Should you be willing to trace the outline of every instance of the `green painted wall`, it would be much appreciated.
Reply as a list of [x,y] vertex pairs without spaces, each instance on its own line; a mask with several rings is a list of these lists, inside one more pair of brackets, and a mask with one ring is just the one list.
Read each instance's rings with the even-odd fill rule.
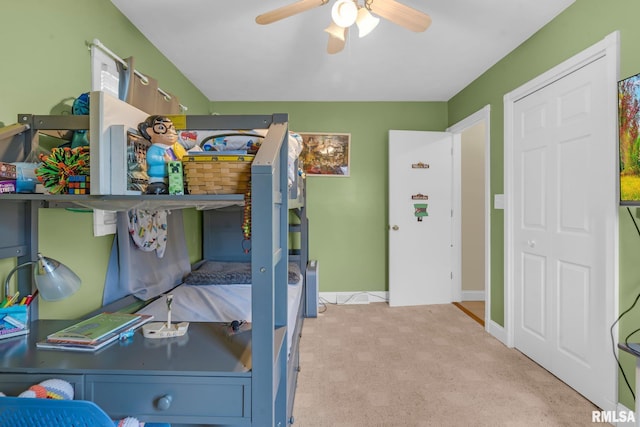
[[[640,27],[637,22],[637,17],[640,13],[640,3],[633,0],[577,0],[572,6],[449,101],[448,106],[448,124],[453,124],[473,113],[487,104],[491,104],[491,194],[499,194],[504,192],[503,161],[503,96],[535,77],[601,40],[614,31],[620,31],[621,40],[620,59],[620,78],[640,72],[640,56],[637,48],[640,41]],[[640,251],[640,238],[626,209],[620,209],[620,271],[619,303],[621,312],[627,309],[640,291],[640,269],[637,264]],[[491,215],[491,293],[492,303],[491,320],[504,325],[504,282],[503,278],[504,258],[503,210],[492,210]],[[624,337],[637,328],[640,321],[640,306],[627,315],[620,323],[620,336]],[[629,408],[634,408],[633,398],[620,376],[619,400]],[[621,359],[629,380],[633,384],[635,376],[633,357],[623,352]]]
[[[8,125],[16,122],[18,113],[49,114],[68,114],[73,98],[91,89],[90,52],[87,45],[96,38],[121,57],[135,56],[137,69],[158,79],[162,89],[179,95],[180,102],[194,114],[209,114],[209,101],[107,0],[57,0],[51,3],[34,0],[10,0],[3,3],[0,36],[2,43],[2,70],[0,74],[0,125]],[[44,318],[77,317],[100,306],[108,256],[113,236],[93,238],[92,214],[55,209],[41,210],[39,222],[40,251],[67,264],[83,279],[83,286],[78,293],[65,301],[41,304],[40,316]],[[200,215],[191,210],[186,213],[186,229],[190,252],[194,261],[201,255],[199,234]],[[16,265],[16,259],[0,262],[0,277],[4,278],[10,269]]]
[[288,112],[290,130],[301,132],[334,132],[351,134],[350,177],[329,177],[311,176],[307,178],[307,209],[310,222],[310,257],[320,261],[320,292],[349,291],[387,291],[387,201],[388,197],[387,172],[388,131],[392,129],[415,130],[446,130],[446,103],[436,102],[369,102],[365,103],[277,102],[248,103],[236,102],[212,102],[212,111],[222,114],[261,114],[277,112]]

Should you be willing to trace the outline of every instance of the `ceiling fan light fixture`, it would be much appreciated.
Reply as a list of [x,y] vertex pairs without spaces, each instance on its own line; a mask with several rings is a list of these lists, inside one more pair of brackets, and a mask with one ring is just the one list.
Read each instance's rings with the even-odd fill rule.
[[358,11],[356,22],[359,32],[359,36],[360,38],[364,37],[374,30],[379,23],[380,19],[374,16],[364,7],[360,7]]
[[346,40],[342,40],[333,36],[330,33],[328,39],[327,52],[330,54],[335,54],[343,50],[345,46],[346,42]]
[[338,0],[333,4],[331,15],[334,22],[337,25],[344,28],[351,26],[355,23],[358,15],[358,7],[356,3],[352,0]]
[[345,34],[346,36],[346,28],[340,26],[333,22],[331,22],[331,23],[324,31],[328,33],[331,37],[338,39],[343,43],[346,39]]

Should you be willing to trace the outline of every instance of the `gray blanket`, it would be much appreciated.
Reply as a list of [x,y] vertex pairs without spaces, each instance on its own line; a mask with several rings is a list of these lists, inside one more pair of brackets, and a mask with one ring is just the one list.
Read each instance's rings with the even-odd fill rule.
[[[183,283],[189,285],[218,285],[241,284],[251,284],[251,264],[247,262],[231,262],[205,261],[196,269],[187,275]],[[297,263],[290,262],[288,272],[288,284],[295,284],[299,282],[301,277],[301,272]]]

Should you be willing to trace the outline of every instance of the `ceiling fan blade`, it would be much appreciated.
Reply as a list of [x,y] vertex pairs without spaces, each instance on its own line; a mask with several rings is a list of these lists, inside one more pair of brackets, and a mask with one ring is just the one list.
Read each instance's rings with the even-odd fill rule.
[[425,13],[400,3],[394,0],[371,0],[370,7],[371,12],[384,18],[396,24],[415,32],[421,32],[426,30],[430,25],[432,21],[430,16]]
[[344,38],[333,37],[330,33],[327,48],[327,52],[330,54],[334,54],[339,52],[343,50],[346,44],[347,34],[347,30],[348,29],[344,28]]
[[330,0],[300,0],[296,2],[262,14],[256,17],[255,21],[259,24],[266,25],[277,21],[286,18],[326,4]]

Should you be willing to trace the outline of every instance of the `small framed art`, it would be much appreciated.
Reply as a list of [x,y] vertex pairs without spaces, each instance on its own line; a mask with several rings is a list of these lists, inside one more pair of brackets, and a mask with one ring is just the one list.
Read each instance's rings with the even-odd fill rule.
[[330,176],[348,177],[350,172],[350,133],[345,133],[299,132],[303,140],[303,150],[301,155],[306,175]]

